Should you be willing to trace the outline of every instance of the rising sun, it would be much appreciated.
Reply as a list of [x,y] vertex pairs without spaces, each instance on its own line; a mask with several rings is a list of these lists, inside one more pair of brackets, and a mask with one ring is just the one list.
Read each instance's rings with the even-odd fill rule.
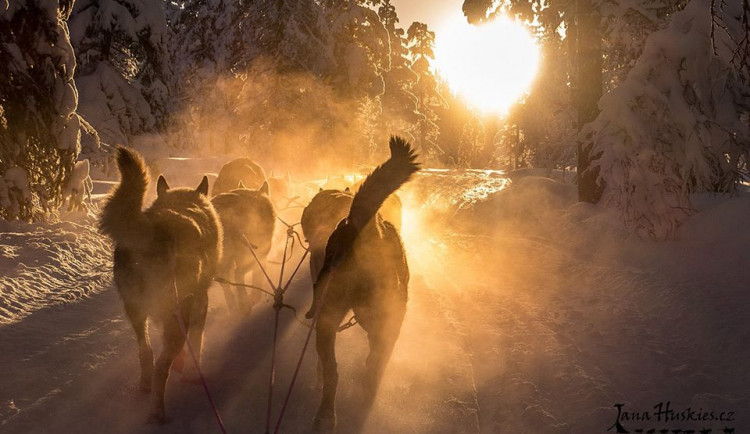
[[464,19],[453,19],[436,30],[435,60],[434,66],[447,82],[453,92],[461,96],[482,111],[503,114],[528,90],[535,76],[539,61],[539,50],[534,39],[522,25],[506,17],[500,17],[480,26],[469,25]]

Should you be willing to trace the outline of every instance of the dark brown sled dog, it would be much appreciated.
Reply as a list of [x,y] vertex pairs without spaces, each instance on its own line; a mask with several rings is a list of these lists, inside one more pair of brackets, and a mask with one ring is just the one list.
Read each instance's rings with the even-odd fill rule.
[[301,227],[310,251],[310,270],[312,281],[316,281],[324,262],[325,250],[328,240],[340,221],[348,216],[350,210],[353,196],[348,189],[344,191],[329,189],[321,189],[304,209],[301,218]]
[[[262,287],[267,284],[260,266],[266,267],[266,258],[271,248],[277,214],[269,197],[269,185],[265,180],[259,189],[247,189],[241,180],[238,188],[214,196],[211,200],[220,218],[224,232],[222,260],[219,269],[219,277],[226,279],[233,278],[234,282],[244,284],[247,273],[252,271],[252,282],[254,287]],[[228,310],[236,314],[241,311],[248,312],[261,298],[261,294],[258,290],[243,288],[233,288],[229,285],[222,283],[223,290]],[[254,247],[256,256],[261,263],[259,264],[244,242],[243,235]]]
[[[134,329],[138,343],[141,369],[140,388],[152,396],[152,420],[165,422],[164,394],[172,362],[184,346],[185,340],[181,327],[187,327],[190,343],[196,355],[200,359],[203,329],[205,324],[208,302],[207,290],[216,272],[221,253],[221,227],[215,211],[207,197],[208,181],[205,176],[197,189],[181,188],[170,189],[165,179],[160,176],[157,185],[157,198],[149,208],[142,212],[142,207],[149,180],[144,162],[136,152],[120,147],[117,151],[117,159],[121,177],[121,183],[109,197],[102,211],[99,222],[99,230],[114,239],[114,279],[124,304],[126,313]],[[163,325],[163,349],[155,365],[147,331],[147,320]],[[182,319],[182,326],[177,316],[178,311]]]
[[[366,361],[366,372],[363,387],[366,409],[371,406],[400,331],[406,309],[409,273],[403,246],[398,232],[392,224],[382,219],[377,212],[386,198],[408,180],[419,168],[414,151],[406,141],[393,136],[390,141],[391,158],[370,174],[354,197],[348,216],[340,222],[328,240],[323,266],[314,287],[313,308],[306,315],[311,318],[319,300],[322,300],[316,331],[316,347],[323,371],[323,389],[321,403],[314,421],[316,431],[332,431],[336,424],[335,403],[338,375],[335,354],[335,338],[338,327],[349,310],[353,310],[358,322],[367,333],[370,351]],[[322,298],[324,289],[328,293]]]

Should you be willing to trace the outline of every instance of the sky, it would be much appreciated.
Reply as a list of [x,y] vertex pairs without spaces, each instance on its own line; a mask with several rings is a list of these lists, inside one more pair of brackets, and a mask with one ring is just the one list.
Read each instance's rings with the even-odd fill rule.
[[431,30],[435,30],[446,17],[453,15],[462,15],[462,9],[463,0],[392,0],[391,2],[395,7],[400,20],[399,25],[405,29],[409,27],[412,22],[417,21],[426,23]]

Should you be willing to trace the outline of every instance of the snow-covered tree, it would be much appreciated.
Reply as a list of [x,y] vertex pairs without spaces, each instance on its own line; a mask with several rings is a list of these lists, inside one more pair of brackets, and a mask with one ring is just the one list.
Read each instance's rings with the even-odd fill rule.
[[474,114],[468,121],[464,123],[458,143],[457,154],[455,155],[453,165],[457,167],[467,168],[476,167],[483,167],[490,161],[487,157],[488,150],[486,146],[487,137],[485,125],[480,115]]
[[611,90],[622,82],[641,54],[647,37],[653,32],[662,28],[668,23],[671,14],[683,8],[688,0],[603,0],[600,7],[604,23],[604,82],[606,90]]
[[575,122],[575,111],[570,91],[567,85],[569,74],[566,67],[568,60],[566,53],[566,43],[559,38],[548,37],[541,47],[541,63],[536,78],[529,94],[520,104],[513,108],[510,118],[515,121],[522,132],[525,147],[528,153],[527,162],[534,167],[554,168],[575,165],[575,157],[577,134]]
[[237,2],[222,0],[190,0],[185,2],[182,9],[174,11],[172,28],[175,35],[173,46],[174,71],[179,80],[178,85],[181,89],[192,89],[202,86],[204,82],[212,82],[217,76],[228,75],[234,66],[232,62],[240,55],[231,52],[229,45],[232,38],[236,36],[235,26],[240,16],[240,11]]
[[380,2],[368,0],[324,0],[323,3],[332,40],[334,67],[326,79],[340,97],[355,104],[355,121],[361,128],[352,131],[358,133],[353,137],[352,148],[358,151],[360,159],[366,159],[372,157],[383,143],[380,139],[383,134],[381,119],[383,112],[382,98],[385,92],[384,72],[389,69],[390,55],[389,34],[374,8]]
[[80,93],[80,111],[98,131],[104,141],[112,143],[129,143],[129,138],[142,133],[164,130],[168,117],[171,73],[168,48],[169,38],[163,2],[150,0],[81,0],[76,3],[70,22],[72,44],[75,48],[79,67],[76,78]]
[[180,9],[170,8],[168,17],[174,34],[172,48],[175,96],[175,109],[171,120],[169,137],[173,140],[173,146],[183,148],[198,148],[212,150],[224,150],[228,143],[235,143],[239,134],[229,134],[236,116],[234,112],[237,106],[237,95],[242,86],[242,81],[234,69],[236,63],[244,56],[241,44],[236,44],[243,15],[241,6],[237,1],[217,0],[187,0]]
[[[504,2],[493,0],[464,0],[463,11],[470,23],[475,23],[484,21],[496,14],[507,11],[509,15],[519,18],[523,21],[538,23],[543,33],[551,34],[564,28],[571,61],[568,69],[575,112],[576,127],[580,131],[584,125],[595,119],[598,114],[597,104],[602,94],[603,82],[603,30],[600,0],[511,0]],[[596,183],[598,166],[592,164],[596,157],[590,148],[579,142],[577,148],[578,186],[579,200],[595,203],[600,200],[601,190]]]
[[429,29],[425,23],[413,22],[407,31],[407,38],[409,42],[409,56],[411,60],[411,68],[417,75],[417,82],[413,85],[412,90],[418,101],[418,112],[420,116],[418,121],[416,134],[418,138],[418,143],[424,151],[426,159],[430,160],[439,158],[444,152],[437,143],[440,130],[437,124],[438,120],[437,109],[446,108],[447,103],[440,91],[440,86],[430,67],[430,61],[434,60],[435,33]]
[[250,35],[250,43],[244,47],[250,60],[260,57],[273,59],[275,66],[279,72],[290,72],[304,71],[322,75],[327,73],[332,65],[332,46],[323,8],[314,0],[259,0],[249,4],[242,26]]
[[80,119],[76,112],[78,95],[73,77],[76,63],[66,23],[73,5],[72,0],[29,0],[5,2],[0,6],[0,117],[0,216],[7,219],[40,220],[50,215],[61,203],[61,191],[65,181],[71,172],[80,149]]
[[395,7],[387,0],[381,0],[378,15],[388,33],[388,41],[389,51],[387,67],[383,73],[385,88],[381,99],[383,108],[381,136],[377,141],[381,143],[385,143],[389,134],[396,134],[408,137],[413,141],[420,115],[418,111],[418,99],[412,92],[412,88],[419,78],[411,68],[404,30],[398,26],[399,19]]
[[692,0],[683,10],[674,14],[668,27],[649,36],[641,56],[624,81],[600,101],[601,114],[587,129],[587,142],[599,157],[597,165],[600,171],[599,183],[604,186],[607,203],[621,211],[626,223],[640,234],[656,239],[669,238],[691,210],[690,193],[695,190],[732,192],[738,183],[740,167],[747,159],[750,146],[748,124],[742,120],[750,108],[750,90],[732,60],[741,37],[743,11],[740,4],[727,4],[716,12],[725,25],[726,32],[717,32],[712,40],[711,0]]

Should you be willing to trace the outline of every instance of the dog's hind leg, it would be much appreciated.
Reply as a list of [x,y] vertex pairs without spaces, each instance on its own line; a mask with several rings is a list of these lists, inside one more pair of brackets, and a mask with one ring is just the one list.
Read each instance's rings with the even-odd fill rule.
[[[174,315],[164,321],[163,344],[163,349],[155,365],[152,387],[152,410],[150,419],[158,423],[162,423],[166,422],[164,401],[165,391],[171,365],[175,358],[182,349],[185,343],[185,338],[182,328],[177,317]],[[192,308],[192,302],[188,301],[180,304],[179,313],[182,317],[183,324],[187,327],[190,322],[190,315]]]
[[208,305],[208,297],[207,292],[198,291],[194,296],[195,300],[192,304],[192,310],[190,316],[190,322],[188,328],[188,336],[190,344],[190,348],[198,364],[197,367],[191,356],[188,363],[189,369],[187,369],[184,378],[185,381],[193,383],[200,381],[198,373],[198,369],[201,359],[203,335],[206,321]]
[[368,330],[368,339],[370,351],[366,360],[366,370],[363,388],[364,406],[369,410],[373,403],[382,379],[383,374],[392,354],[394,346],[399,336],[404,316],[401,309],[392,309],[396,311],[386,312],[383,318],[378,318],[378,322],[375,327]]
[[322,366],[323,376],[323,387],[321,403],[314,421],[314,431],[327,433],[332,432],[336,424],[335,400],[338,382],[338,376],[335,349],[335,342],[337,329],[348,309],[342,308],[335,308],[327,309],[329,305],[324,305],[316,326],[316,346],[319,362]]
[[131,302],[125,301],[124,305],[126,313],[134,329],[139,348],[140,374],[139,389],[144,392],[148,393],[151,389],[151,385],[153,369],[153,352],[151,348],[147,331],[147,318],[145,313],[142,308],[138,306],[138,302]]

